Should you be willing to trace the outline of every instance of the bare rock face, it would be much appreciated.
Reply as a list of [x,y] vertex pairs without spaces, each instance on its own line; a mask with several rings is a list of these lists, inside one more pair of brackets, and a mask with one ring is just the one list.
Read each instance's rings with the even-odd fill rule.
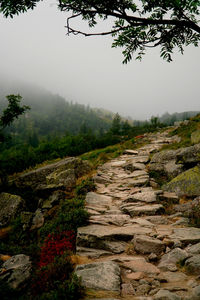
[[24,287],[28,279],[30,278],[31,274],[31,262],[29,256],[27,256],[23,254],[21,254],[13,256],[9,259],[2,265],[2,269],[3,271],[1,272],[0,279],[8,283],[11,288],[16,289],[20,289]]
[[81,265],[77,266],[75,271],[78,276],[82,278],[82,283],[85,287],[97,290],[104,290],[120,292],[120,269],[117,263],[110,261],[106,262],[100,262],[88,264]]
[[25,206],[25,202],[24,201],[21,197],[17,195],[13,195],[8,193],[1,193],[0,196],[0,227],[3,226],[5,226],[21,212]]
[[87,162],[73,157],[69,157],[71,158],[66,158],[57,162],[24,174],[19,176],[15,182],[18,187],[30,187],[36,190],[44,190],[60,188],[65,187],[70,188],[74,186],[77,178],[89,172],[91,168]]

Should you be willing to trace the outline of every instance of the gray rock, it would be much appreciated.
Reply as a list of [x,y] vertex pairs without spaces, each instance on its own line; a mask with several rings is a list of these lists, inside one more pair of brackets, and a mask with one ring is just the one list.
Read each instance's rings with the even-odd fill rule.
[[33,217],[32,221],[32,225],[30,229],[31,230],[33,230],[38,229],[42,227],[44,223],[44,217],[42,212],[41,209],[37,209]]
[[132,172],[136,170],[145,170],[146,167],[145,166],[143,163],[128,163],[130,162],[126,163],[123,167],[125,171],[126,170]]
[[145,191],[147,192],[143,192],[135,193],[132,197],[133,201],[137,202],[139,201],[143,202],[150,203],[156,202],[157,198],[157,196],[155,192],[153,191]]
[[135,290],[132,285],[131,283],[123,283],[121,286],[121,294],[123,297],[127,295],[135,295]]
[[187,259],[189,255],[188,254],[186,251],[179,248],[176,248],[174,249],[168,253],[164,255],[163,255],[158,266],[158,268],[159,268],[164,271],[171,271],[171,266],[176,266],[176,262],[177,263],[180,261],[182,261]]
[[[77,239],[77,246],[88,247],[105,250],[105,243],[109,242],[110,243],[114,245],[113,242],[117,243],[125,241],[129,241],[133,238],[135,234],[143,234],[150,233],[151,229],[138,226],[139,225],[134,225],[123,227],[106,226],[98,225],[89,225],[91,226],[87,226],[78,228]],[[111,250],[107,248],[106,250]]]
[[196,144],[200,143],[200,130],[199,129],[195,131],[191,134],[191,140],[192,144]]
[[145,258],[143,257],[133,257],[130,261],[124,262],[123,265],[124,267],[133,271],[134,272],[141,272],[147,275],[150,274],[159,274],[160,272],[160,271],[157,267],[150,263],[146,262]]
[[195,200],[189,201],[186,203],[175,205],[173,208],[175,212],[182,212],[185,216],[189,216],[192,212],[194,208],[195,207],[199,205],[199,203],[200,203],[198,198],[193,199]]
[[130,149],[127,149],[123,151],[123,154],[134,155],[138,155],[138,151]]
[[18,195],[14,195],[7,193],[1,193],[0,196],[0,227],[8,225],[10,221],[14,219],[25,207],[25,203],[23,199],[19,196]]
[[187,272],[191,274],[200,275],[200,254],[196,254],[198,255],[195,255],[189,258],[185,261],[185,264]]
[[92,248],[78,247],[76,249],[76,254],[80,256],[87,256],[89,258],[98,258],[102,256],[111,255],[112,255],[112,253],[108,251],[104,250],[94,249]]
[[58,191],[54,191],[50,197],[46,200],[42,202],[42,209],[50,209],[54,206],[58,204],[62,200],[66,197],[66,195],[63,191],[59,190]]
[[30,172],[20,175],[15,181],[16,186],[21,188],[26,187],[30,187],[36,190],[49,190],[61,187],[69,188],[73,187],[75,183],[75,179],[89,172],[91,168],[87,161],[83,161],[77,158],[70,157],[63,159],[58,162],[42,167]]
[[147,236],[140,235],[136,235],[134,238],[134,249],[138,252],[143,254],[147,254],[154,253],[154,254],[159,255],[165,250],[165,246],[160,240],[153,238],[151,238]]
[[178,164],[177,165],[176,160],[173,160],[167,163],[163,166],[164,172],[171,178],[175,177],[176,176],[182,172],[183,170],[183,164]]
[[163,186],[163,189],[166,191],[170,192],[174,192],[179,196],[183,196],[183,195],[195,197],[200,195],[200,168],[197,166],[184,172],[179,175],[172,180],[167,184]]
[[174,228],[173,230],[174,232],[170,237],[171,240],[175,240],[180,242],[185,245],[192,244],[196,244],[194,243],[200,242],[200,228],[190,227],[186,227],[184,228]]
[[165,211],[163,205],[159,204],[155,204],[151,205],[135,206],[129,206],[123,207],[123,211],[130,214],[132,216],[130,217],[145,215],[154,215],[162,213]]
[[181,297],[180,297],[174,293],[171,293],[170,291],[162,289],[163,290],[159,290],[159,292],[154,295],[154,299],[157,300],[181,300]]
[[185,164],[196,163],[200,162],[200,155],[199,157],[200,149],[200,144],[196,144],[196,145],[184,148],[179,149],[177,155],[177,160],[182,163]]
[[185,249],[185,250],[191,254],[200,254],[200,243],[196,243],[198,244],[190,245]]
[[144,296],[148,294],[151,289],[150,285],[146,284],[141,284],[137,287],[136,291],[136,295],[144,295]]
[[118,265],[114,262],[109,261],[107,262],[101,262],[93,263],[89,264],[79,265],[76,267],[75,271],[78,276],[82,278],[82,284],[87,288],[89,288],[97,290],[102,290],[115,291],[120,292],[120,269]]
[[88,192],[90,193],[87,193],[85,201],[86,203],[86,205],[99,206],[103,207],[107,207],[111,205],[112,203],[112,198],[107,196],[101,195],[98,194],[93,192]]
[[189,278],[183,273],[181,272],[164,272],[160,274],[159,277],[158,277],[161,282],[180,282],[185,281]]
[[200,299],[200,285],[196,286],[192,291],[192,295],[195,299],[196,300]]
[[0,275],[0,279],[7,282],[11,288],[15,289],[19,289],[23,288],[26,284],[31,275],[31,262],[29,256],[27,256],[23,254],[13,256],[5,262],[3,263],[2,268],[3,272]]

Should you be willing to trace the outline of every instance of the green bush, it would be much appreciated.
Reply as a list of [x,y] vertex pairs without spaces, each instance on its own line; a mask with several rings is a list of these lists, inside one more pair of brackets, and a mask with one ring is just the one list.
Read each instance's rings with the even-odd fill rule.
[[63,300],[61,299],[74,300],[83,299],[83,298],[85,294],[84,288],[81,285],[81,280],[74,274],[72,274],[71,278],[68,280],[64,281],[64,282],[57,285],[56,289],[54,289],[48,292],[43,293],[40,295],[34,298],[34,299],[39,300]]
[[75,198],[71,199],[66,199],[59,208],[55,217],[51,220],[45,223],[43,227],[39,230],[40,236],[43,239],[50,233],[66,231],[67,230],[73,230],[76,232],[77,228],[83,226],[87,224],[88,217],[89,217],[87,212],[84,208],[84,200],[80,198]]
[[76,187],[75,192],[78,197],[85,196],[86,196],[87,193],[91,191],[95,191],[96,189],[96,187],[94,183],[94,180],[90,179],[86,179],[81,182],[81,184]]

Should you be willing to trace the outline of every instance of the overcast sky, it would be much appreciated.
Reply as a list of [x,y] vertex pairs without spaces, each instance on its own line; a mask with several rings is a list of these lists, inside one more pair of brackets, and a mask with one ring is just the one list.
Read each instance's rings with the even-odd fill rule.
[[200,62],[200,48],[189,47],[185,49],[184,55],[176,54],[172,63],[164,62],[159,56],[158,50],[150,50],[141,62],[133,60],[127,65],[122,64],[123,57],[120,49],[111,49],[112,37],[95,37],[67,36],[65,27],[66,23],[66,15],[58,10],[55,4],[55,0],[47,0],[38,4],[36,9],[8,20],[0,15],[0,73],[36,84],[64,97],[68,100],[88,104],[92,107],[101,107],[137,119],[149,118],[153,115],[176,112],[192,110],[200,110],[199,96],[200,92],[199,72]]

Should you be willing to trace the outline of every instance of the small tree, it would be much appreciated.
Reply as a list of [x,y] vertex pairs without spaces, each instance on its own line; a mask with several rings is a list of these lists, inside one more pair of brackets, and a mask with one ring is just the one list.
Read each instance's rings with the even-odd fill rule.
[[121,118],[119,114],[118,113],[114,116],[110,130],[113,135],[120,135],[121,131]]
[[[5,97],[8,99],[8,105],[6,109],[5,109],[0,117],[0,144],[4,142],[5,138],[4,130],[7,126],[11,125],[11,123],[21,115],[25,113],[26,110],[30,109],[30,107],[25,105],[21,106],[20,103],[22,99],[23,98],[19,95],[9,95]],[[6,171],[0,161],[0,182],[5,182],[6,180]]]

